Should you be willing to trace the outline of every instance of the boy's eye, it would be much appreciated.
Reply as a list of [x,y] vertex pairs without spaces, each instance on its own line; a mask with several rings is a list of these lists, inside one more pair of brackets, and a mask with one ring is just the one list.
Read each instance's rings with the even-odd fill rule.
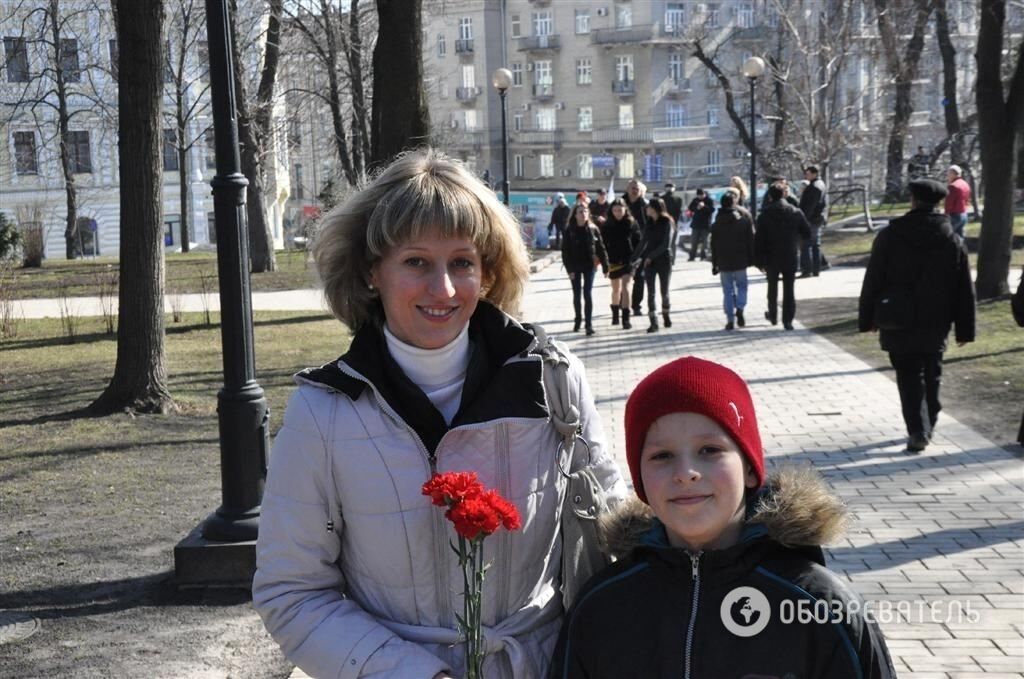
[[666,450],[662,450],[656,452],[649,456],[648,460],[667,460],[672,458],[672,453]]
[[722,452],[724,450],[721,447],[712,445],[704,445],[700,450],[700,454],[705,455],[710,455]]

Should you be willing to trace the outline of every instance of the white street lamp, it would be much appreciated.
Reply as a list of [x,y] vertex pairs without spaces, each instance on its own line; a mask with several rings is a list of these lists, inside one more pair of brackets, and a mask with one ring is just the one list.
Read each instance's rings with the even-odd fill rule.
[[752,219],[756,221],[757,195],[756,154],[757,156],[755,118],[755,87],[757,79],[763,75],[765,70],[765,62],[761,57],[753,56],[745,61],[742,68],[743,75],[748,79],[750,86],[750,136],[751,140],[750,157],[750,210]]
[[506,98],[507,90],[513,85],[513,74],[508,68],[497,68],[492,75],[492,84],[499,94],[501,105],[501,129],[503,180],[502,178],[503,202],[507,207],[509,203],[508,152],[506,110],[507,112]]

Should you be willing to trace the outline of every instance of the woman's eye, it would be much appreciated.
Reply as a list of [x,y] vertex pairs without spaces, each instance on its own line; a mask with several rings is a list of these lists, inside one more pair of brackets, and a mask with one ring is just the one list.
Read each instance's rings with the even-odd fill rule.
[[419,267],[423,266],[425,260],[420,257],[409,257],[404,260],[404,264],[411,267]]
[[453,264],[456,268],[465,269],[472,268],[475,264],[473,260],[466,258],[459,258],[454,261]]

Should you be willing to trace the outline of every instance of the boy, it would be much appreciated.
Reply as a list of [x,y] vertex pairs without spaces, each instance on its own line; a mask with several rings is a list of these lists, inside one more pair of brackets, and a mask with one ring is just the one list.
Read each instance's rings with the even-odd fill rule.
[[813,472],[793,469],[773,475],[766,484],[763,452],[751,396],[745,382],[728,368],[693,356],[663,365],[640,382],[628,400],[625,413],[627,459],[639,501],[618,511],[604,532],[609,548],[620,559],[587,584],[564,622],[549,677],[590,679],[630,677],[845,678],[886,679],[895,675],[881,631],[864,617],[864,606],[848,585],[825,567],[821,543],[837,538],[845,519],[843,507]]

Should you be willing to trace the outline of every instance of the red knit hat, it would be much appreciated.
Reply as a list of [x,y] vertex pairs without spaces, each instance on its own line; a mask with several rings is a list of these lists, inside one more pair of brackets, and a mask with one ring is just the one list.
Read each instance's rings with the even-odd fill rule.
[[713,362],[690,356],[675,360],[658,368],[640,382],[629,397],[625,410],[626,455],[635,490],[640,499],[647,502],[642,482],[640,457],[647,431],[656,420],[665,415],[678,412],[693,412],[709,417],[725,430],[738,446],[754,470],[759,486],[765,481],[763,450],[751,395],[745,381],[732,370]]

